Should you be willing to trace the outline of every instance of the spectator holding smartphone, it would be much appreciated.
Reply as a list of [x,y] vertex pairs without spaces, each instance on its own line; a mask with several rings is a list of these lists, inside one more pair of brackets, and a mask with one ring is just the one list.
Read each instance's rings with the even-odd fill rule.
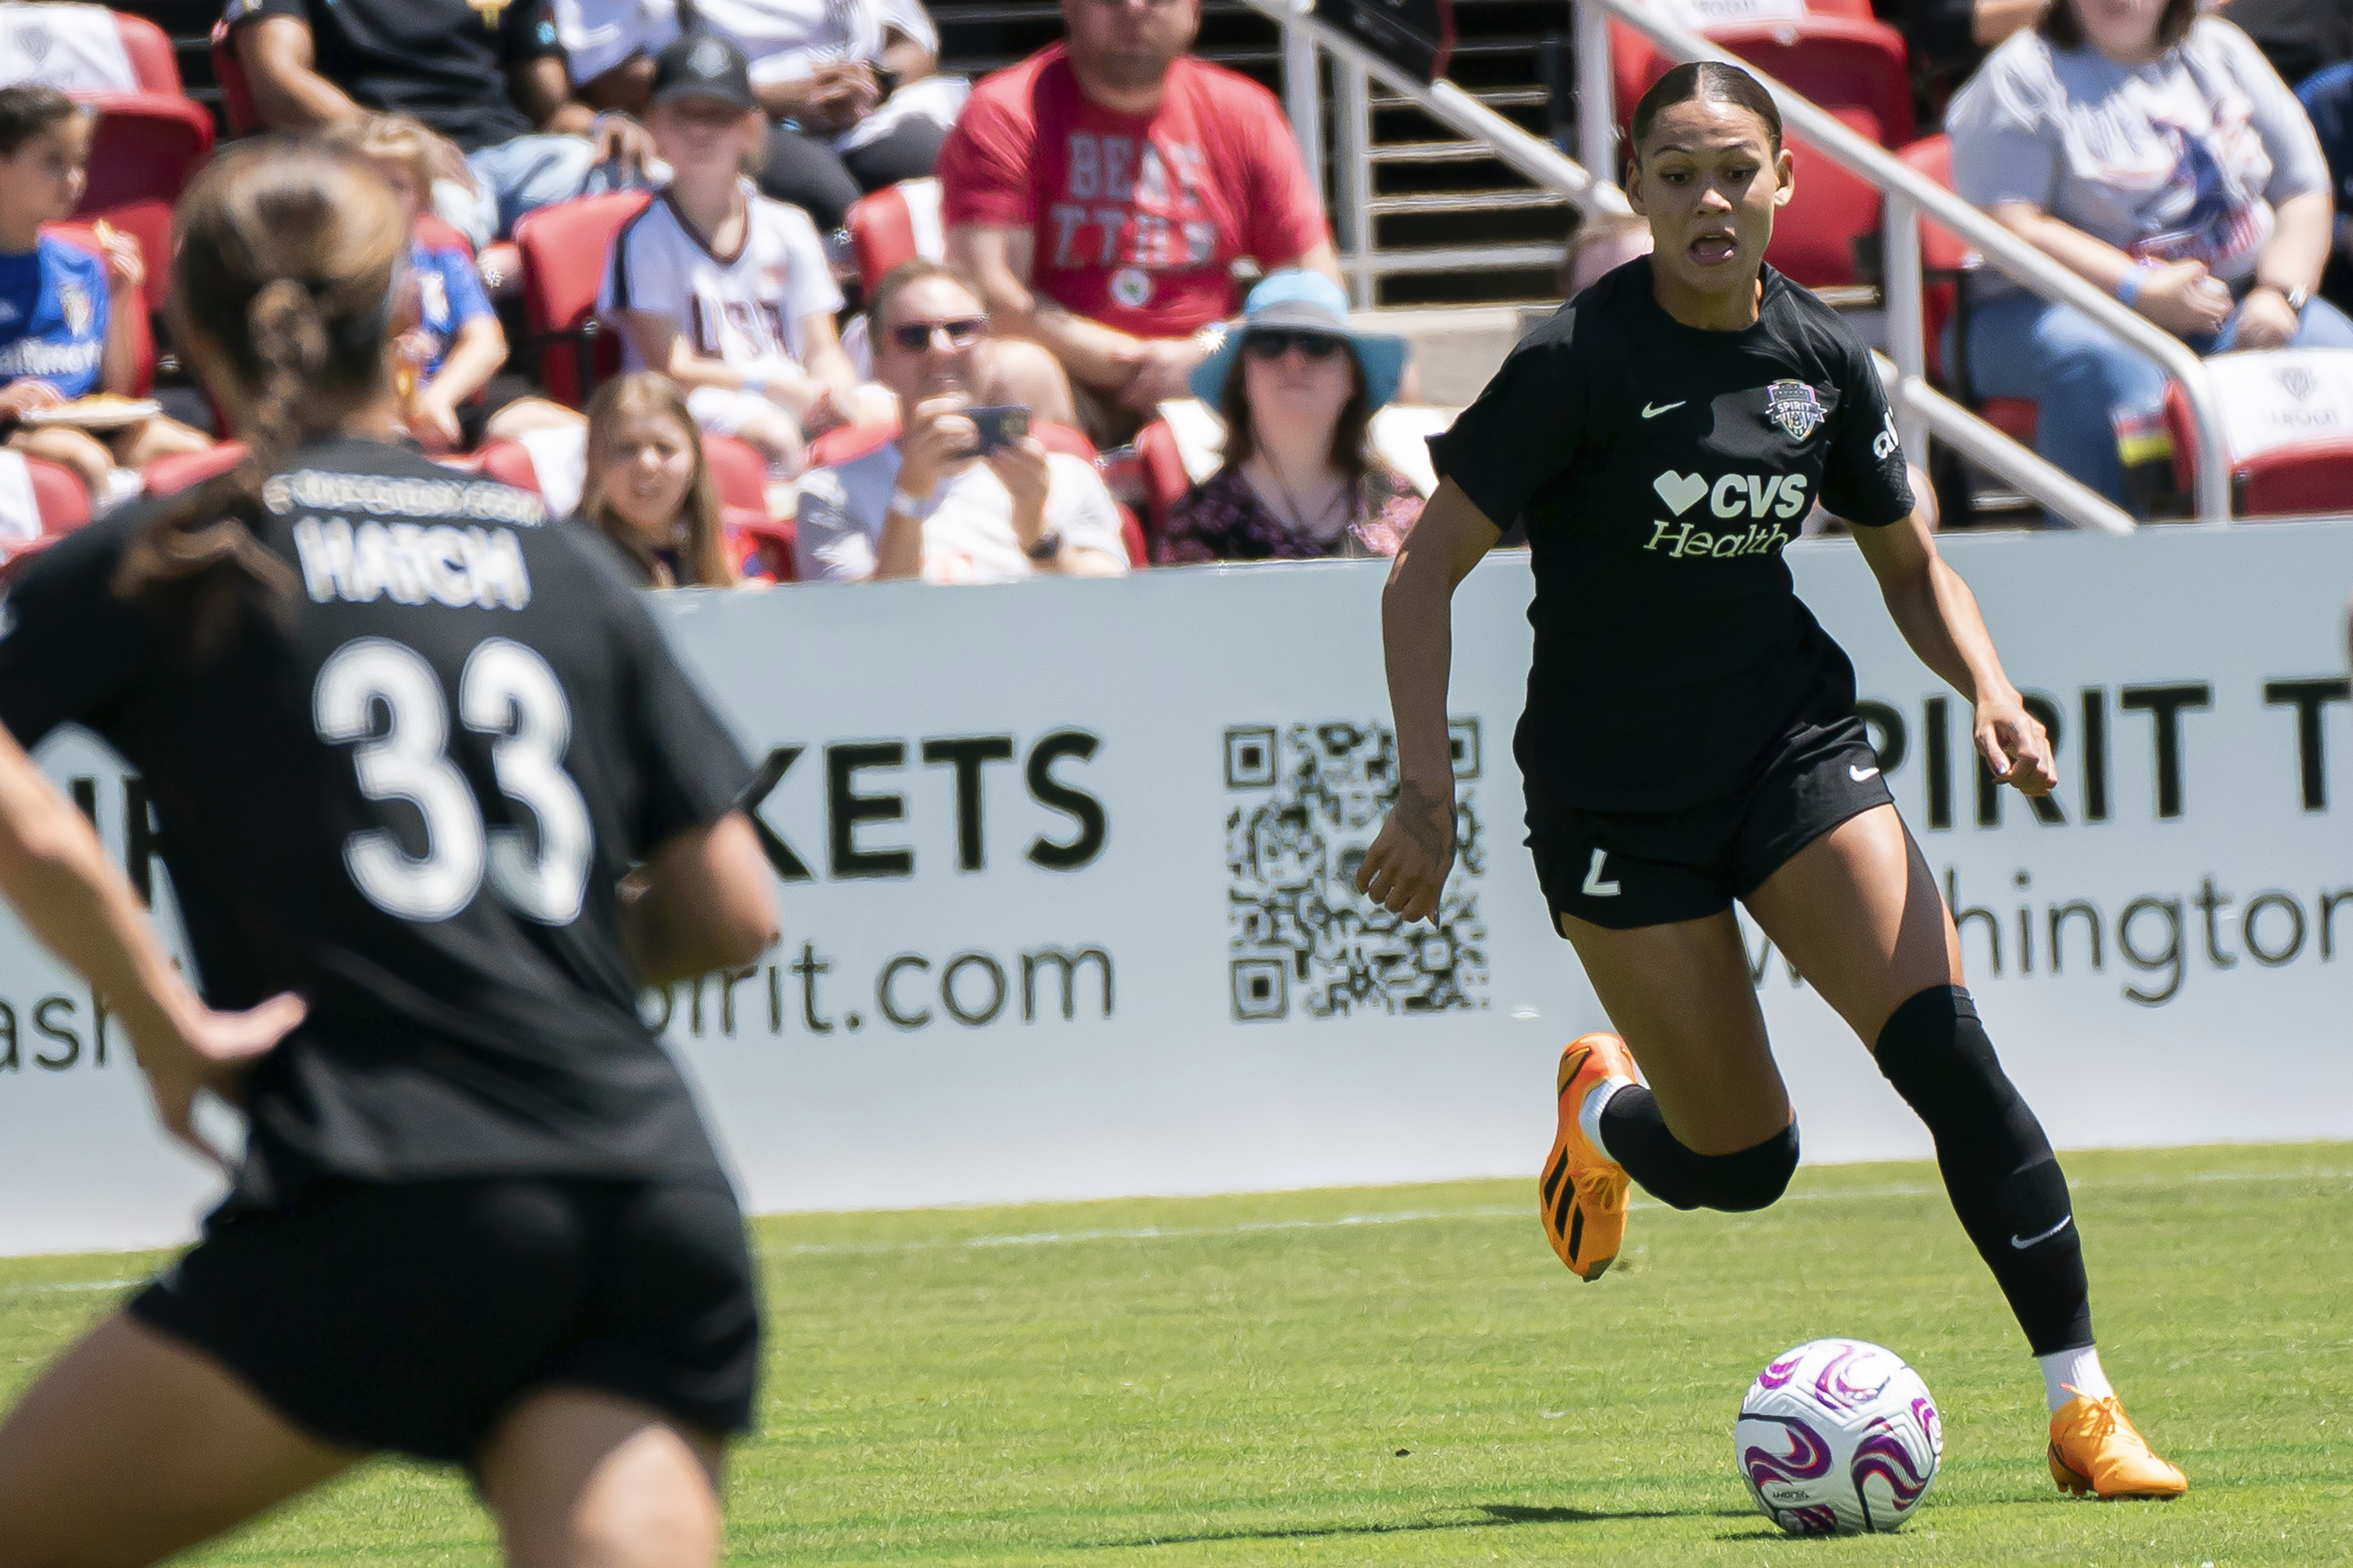
[[728,552],[717,485],[707,462],[700,432],[675,382],[651,373],[636,373],[607,381],[592,401],[587,424],[585,481],[577,516],[616,544],[636,580],[644,587],[733,586],[740,580]]
[[918,259],[893,269],[879,282],[868,309],[877,375],[907,412],[898,438],[839,467],[816,469],[802,479],[796,551],[801,580],[862,581],[920,576],[934,583],[1002,582],[1045,574],[1117,576],[1128,566],[1116,505],[1090,462],[1050,452],[1029,434],[982,451],[982,430],[972,415],[988,325],[975,286],[945,266]]
[[20,84],[0,89],[0,420],[12,426],[8,447],[70,468],[100,502],[114,499],[113,469],[136,468],[164,456],[208,447],[210,438],[160,414],[92,435],[61,426],[26,426],[24,416],[101,392],[132,394],[138,372],[136,320],[143,310],[144,258],[133,236],[102,231],[103,258],[41,229],[73,214],[84,193],[94,122],[90,113],[54,88]]
[[410,323],[395,344],[396,389],[403,391],[403,412],[410,432],[428,451],[470,450],[485,440],[512,439],[530,430],[580,425],[581,416],[543,398],[512,395],[496,405],[481,395],[506,364],[509,342],[483,289],[473,257],[445,230],[438,240],[417,232],[417,219],[431,189],[436,138],[422,123],[406,115],[385,114],[337,123],[327,137],[369,162],[394,189],[412,226],[406,297],[396,308]]
[[1060,359],[1077,392],[1082,423],[1100,447],[1126,442],[1161,401],[1187,396],[1187,378],[1216,344],[1207,329],[1236,313],[1240,301],[1230,271],[1238,258],[1253,257],[1266,271],[1302,267],[1340,280],[1318,191],[1278,102],[1262,86],[1188,53],[1199,26],[1199,0],[1062,0],[1068,38],[981,82],[939,157],[948,258],[976,278],[1000,332],[1039,342]]
[[[762,145],[765,131],[741,48],[714,34],[687,33],[665,47],[657,58],[649,125],[659,154],[674,171],[670,184],[617,237],[598,308],[623,333],[625,369],[659,369],[688,389],[690,407],[703,432],[737,436],[757,447],[781,473],[797,469],[807,437],[859,416],[859,386],[834,325],[844,299],[833,281],[822,243],[806,213],[762,196],[742,172]],[[871,417],[889,417],[887,400],[869,400]]]

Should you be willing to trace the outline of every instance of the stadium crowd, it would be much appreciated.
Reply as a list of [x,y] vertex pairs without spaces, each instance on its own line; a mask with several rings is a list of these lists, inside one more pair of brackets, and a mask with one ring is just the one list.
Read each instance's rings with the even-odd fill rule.
[[[914,0],[230,0],[214,40],[230,132],[323,135],[379,169],[415,214],[398,382],[411,436],[434,456],[533,486],[621,542],[649,584],[1107,575],[1154,563],[1393,553],[1419,513],[1429,467],[1410,447],[1446,414],[1397,422],[1419,382],[1403,341],[1354,322],[1319,188],[1271,92],[1194,52],[1201,0],[1061,0],[1062,39],[976,83],[941,72],[938,27]],[[1879,0],[1905,40],[1920,126],[1949,134],[1954,186],[2023,238],[2203,353],[2276,347],[2353,348],[2353,228],[2335,215],[2353,182],[2353,6],[2325,0]],[[44,47],[1,47],[0,417],[10,450],[70,477],[79,508],[46,475],[0,491],[42,499],[46,530],[233,461],[199,391],[149,395],[156,367],[155,228],[91,211],[90,165],[98,128],[157,83],[135,20],[90,5],[39,3]],[[2033,442],[2053,463],[2144,516],[2178,493],[2163,371],[2078,312],[1984,273],[1941,348],[1967,395],[2030,404]],[[1647,248],[1638,225],[1599,219],[1572,239],[1562,278],[1577,289]],[[1787,14],[1797,0],[1751,0],[1759,16]]]

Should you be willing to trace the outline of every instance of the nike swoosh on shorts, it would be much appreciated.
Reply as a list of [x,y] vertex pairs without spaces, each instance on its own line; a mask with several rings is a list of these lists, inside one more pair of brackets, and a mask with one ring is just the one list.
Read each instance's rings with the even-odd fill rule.
[[1646,420],[1678,407],[1683,406],[1686,400],[1679,400],[1664,405],[1651,406],[1647,403],[1641,413],[1641,417]]
[[1870,769],[1859,769],[1850,764],[1848,771],[1852,780],[1858,783],[1865,781],[1878,774],[1881,770],[1875,766]]
[[2066,1215],[2047,1230],[2032,1237],[2021,1238],[2014,1235],[2010,1239],[2010,1245],[2016,1249],[2023,1250],[2056,1236],[2072,1223],[2072,1215]]

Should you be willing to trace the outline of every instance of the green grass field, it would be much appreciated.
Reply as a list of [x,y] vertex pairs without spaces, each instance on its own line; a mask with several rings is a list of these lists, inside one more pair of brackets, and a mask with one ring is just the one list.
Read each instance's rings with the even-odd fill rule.
[[[2172,1505],[2063,1501],[2043,1471],[2042,1389],[2022,1342],[1924,1164],[1809,1169],[1777,1209],[1746,1217],[1638,1208],[1619,1268],[1592,1287],[1567,1277],[1545,1247],[1526,1182],[759,1220],[756,1227],[770,1316],[763,1433],[738,1449],[730,1481],[733,1563],[2344,1563],[2353,1550],[2353,1144],[2075,1154],[2067,1161],[2089,1249],[2104,1359],[2139,1424],[2192,1478],[2191,1494]],[[1728,1458],[1731,1412],[1758,1365],[1791,1342],[1831,1333],[1885,1342],[1922,1370],[1947,1418],[1945,1468],[1912,1526],[1896,1537],[1787,1542],[1750,1509]],[[495,1561],[490,1524],[454,1476],[380,1463],[195,1558],[206,1563],[474,1564]],[[153,1259],[111,1257],[0,1262],[0,1393],[12,1393]]]

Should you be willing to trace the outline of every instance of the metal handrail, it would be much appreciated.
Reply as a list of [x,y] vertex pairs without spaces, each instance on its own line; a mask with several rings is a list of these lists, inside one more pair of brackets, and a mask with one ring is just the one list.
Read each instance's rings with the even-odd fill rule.
[[1559,191],[1586,214],[1631,212],[1621,192],[1611,183],[1595,178],[1584,166],[1447,80],[1427,84],[1359,47],[1352,37],[1311,16],[1313,0],[1245,0],[1252,8],[1281,24],[1284,31],[1283,53],[1286,108],[1311,170],[1322,168],[1321,100],[1313,51],[1320,47],[1353,69],[1376,78],[1443,124],[1493,146],[1498,158],[1532,181]]
[[[1581,132],[1588,159],[1614,143],[1610,61],[1606,41],[1606,14],[1613,14],[1681,59],[1716,58],[1741,65],[1767,87],[1787,122],[1829,159],[1878,186],[1887,195],[1885,265],[1890,342],[1900,375],[1894,392],[1913,426],[1905,444],[1916,460],[1918,429],[1934,426],[1942,435],[1977,426],[1954,443],[2019,480],[2032,470],[2010,459],[2015,455],[2031,456],[1947,399],[1926,392],[1925,320],[1920,285],[1918,219],[1923,210],[1964,237],[2000,269],[2043,298],[2071,305],[2159,364],[2181,385],[2189,405],[2197,450],[2196,500],[2199,521],[2220,525],[2232,521],[2228,450],[2218,404],[2202,361],[2179,340],[2024,241],[1960,196],[1915,171],[1788,87],[1686,27],[1652,13],[1641,0],[1576,0]],[[2079,523],[2107,531],[2132,531],[2131,519],[2103,500],[2095,510],[2079,504],[2092,494],[2078,484],[2065,500],[2048,492],[2037,497]],[[1587,45],[1597,35],[1606,43],[1598,50]]]

